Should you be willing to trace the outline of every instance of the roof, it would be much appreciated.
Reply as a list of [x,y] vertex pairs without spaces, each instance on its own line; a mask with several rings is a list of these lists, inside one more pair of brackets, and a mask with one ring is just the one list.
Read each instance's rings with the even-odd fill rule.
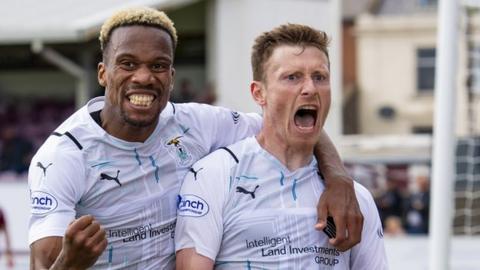
[[36,0],[2,0],[0,3],[0,44],[28,44],[34,41],[41,41],[45,43],[70,42],[77,42],[86,41],[97,36],[103,21],[116,11],[123,8],[135,6],[148,6],[161,9],[175,8],[196,1],[194,0],[82,0],[44,0],[40,1]]
[[352,19],[361,14],[369,12],[369,9],[372,4],[372,0],[343,0],[342,3],[342,13],[343,19]]
[[403,1],[395,0],[383,0],[379,1],[379,5],[376,13],[379,15],[402,15],[424,13],[436,13],[438,0],[401,0]]

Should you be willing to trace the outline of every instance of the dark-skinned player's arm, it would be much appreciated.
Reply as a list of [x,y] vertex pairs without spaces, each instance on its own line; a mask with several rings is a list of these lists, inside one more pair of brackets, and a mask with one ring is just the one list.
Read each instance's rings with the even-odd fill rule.
[[64,237],[53,236],[40,239],[31,244],[30,249],[30,269],[49,269],[53,270],[58,269],[70,269],[75,270],[86,269],[92,266],[105,249],[107,245],[105,232],[98,223],[94,219],[91,215],[86,215],[75,220],[68,226]]
[[353,184],[353,180],[348,174],[335,147],[325,131],[322,131],[319,141],[315,147],[314,153],[319,165],[319,169],[325,179],[325,189],[321,196],[317,207],[318,215],[318,222],[316,226],[318,230],[324,229],[327,224],[327,217],[332,215],[336,228],[336,237],[329,240],[331,244],[341,251],[348,250],[360,242],[363,225],[363,216],[360,210],[356,197]]

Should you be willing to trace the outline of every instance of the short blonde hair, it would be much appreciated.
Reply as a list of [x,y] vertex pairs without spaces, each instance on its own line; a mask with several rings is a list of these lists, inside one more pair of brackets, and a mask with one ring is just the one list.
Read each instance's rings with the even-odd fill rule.
[[165,13],[148,7],[139,7],[135,8],[130,8],[118,11],[105,21],[101,28],[99,39],[102,53],[108,45],[113,31],[114,30],[119,27],[126,26],[139,25],[156,27],[166,31],[170,36],[172,40],[172,44],[174,49],[176,48],[178,37],[173,23]]

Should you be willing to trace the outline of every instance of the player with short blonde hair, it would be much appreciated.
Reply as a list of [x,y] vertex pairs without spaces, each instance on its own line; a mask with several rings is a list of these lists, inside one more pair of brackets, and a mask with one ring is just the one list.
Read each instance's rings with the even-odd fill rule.
[[330,107],[330,71],[327,47],[328,35],[305,25],[289,24],[280,26],[259,36],[253,45],[252,61],[254,77],[250,87],[253,99],[263,110],[263,124],[259,133],[209,155],[193,165],[196,175],[187,175],[180,191],[176,232],[177,270],[244,269],[330,269],[383,270],[387,269],[381,222],[373,198],[365,188],[355,183],[355,188],[361,209],[365,218],[361,242],[348,251],[341,251],[329,242],[336,232],[333,225],[323,234],[315,230],[317,201],[326,188],[313,155],[316,141],[321,132]]

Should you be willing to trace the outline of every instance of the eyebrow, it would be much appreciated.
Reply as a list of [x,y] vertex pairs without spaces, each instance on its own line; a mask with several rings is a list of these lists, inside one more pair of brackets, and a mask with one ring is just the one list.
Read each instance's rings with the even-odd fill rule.
[[[125,53],[121,53],[115,56],[115,60],[118,60],[124,58],[138,59],[140,57],[138,57],[133,54],[126,52]],[[173,62],[173,58],[165,55],[161,55],[163,56],[158,56],[147,62],[162,61],[167,61],[171,63]]]

